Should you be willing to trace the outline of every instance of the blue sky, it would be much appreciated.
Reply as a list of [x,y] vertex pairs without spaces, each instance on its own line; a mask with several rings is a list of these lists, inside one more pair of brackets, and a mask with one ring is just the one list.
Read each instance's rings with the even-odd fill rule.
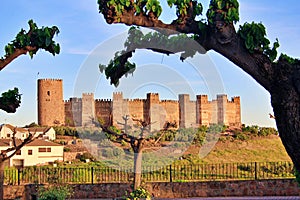
[[[20,0],[16,1],[2,0],[0,10],[0,18],[2,26],[0,28],[1,38],[0,43],[1,55],[4,55],[4,46],[14,38],[21,28],[28,29],[27,21],[32,18],[39,26],[50,26],[55,25],[59,27],[61,33],[54,39],[61,44],[61,53],[54,57],[50,54],[41,51],[32,59],[28,56],[21,56],[0,72],[1,78],[0,93],[17,86],[22,94],[22,104],[15,114],[10,114],[0,111],[0,123],[9,123],[21,126],[37,121],[37,78],[59,78],[64,80],[64,99],[68,99],[76,94],[78,80],[87,68],[95,79],[88,92],[95,92],[96,98],[111,98],[111,92],[118,90],[128,89],[130,81],[122,78],[120,88],[111,87],[97,69],[97,65],[89,65],[93,52],[102,52],[102,56],[106,55],[105,45],[113,44],[117,46],[121,44],[111,43],[122,36],[129,28],[122,24],[107,25],[102,16],[98,12],[97,0],[78,0],[74,1],[68,0],[59,1],[47,0]],[[260,0],[240,0],[240,23],[249,22],[263,22],[267,29],[268,37],[272,43],[277,37],[281,45],[279,51],[295,57],[299,57],[300,29],[298,24],[300,4],[297,0],[280,1]],[[206,57],[214,67],[222,83],[224,92],[230,97],[235,96],[241,96],[242,110],[242,122],[248,125],[255,124],[263,126],[275,126],[275,121],[269,118],[268,113],[272,113],[269,94],[250,77],[237,67],[219,55],[213,52],[209,52]],[[136,55],[137,64],[141,67],[134,76],[151,81],[151,77],[160,78],[153,73],[149,67],[157,65],[162,66],[164,70],[161,74],[170,72],[174,79],[181,77],[189,82],[189,86],[167,91],[170,95],[165,95],[166,98],[176,98],[178,93],[191,90],[196,94],[210,90],[203,78],[198,80],[193,75],[192,67],[185,69],[183,65],[188,65],[188,63],[182,64],[176,56],[169,57],[141,52]],[[165,92],[171,82],[167,80],[159,84],[147,85],[140,84],[139,88],[133,88],[128,98],[137,97],[144,97],[146,92]],[[171,10],[166,9],[161,19],[165,21],[170,22],[174,14]],[[88,84],[91,79],[88,74],[86,79],[80,80]],[[215,98],[213,91],[209,98]],[[209,1],[203,1],[206,7]],[[106,61],[111,57],[106,56]]]

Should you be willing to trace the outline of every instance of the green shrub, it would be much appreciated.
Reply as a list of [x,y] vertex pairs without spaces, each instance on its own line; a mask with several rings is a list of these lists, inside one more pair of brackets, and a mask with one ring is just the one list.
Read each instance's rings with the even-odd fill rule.
[[80,161],[85,162],[87,158],[88,159],[92,161],[96,159],[92,156],[93,155],[87,152],[86,152],[84,153],[81,155],[80,155],[77,157]]
[[239,132],[239,131],[235,133],[233,137],[238,140],[240,140],[245,141],[249,139],[249,136],[246,134],[242,132]]
[[39,188],[38,193],[39,195],[38,200],[64,200],[70,198],[72,194],[72,191],[70,187],[69,186],[65,186],[59,185],[57,186],[53,186],[46,188],[43,187]]
[[141,187],[129,193],[128,198],[127,196],[126,200],[134,199],[135,200],[135,199],[144,198],[148,200],[149,199],[151,199],[151,196],[149,192],[145,189]]
[[70,148],[66,147],[64,147],[64,152],[70,152],[72,150]]

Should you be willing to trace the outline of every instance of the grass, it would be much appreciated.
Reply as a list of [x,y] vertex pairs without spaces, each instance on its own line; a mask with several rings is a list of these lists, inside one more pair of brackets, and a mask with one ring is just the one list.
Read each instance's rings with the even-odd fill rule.
[[264,137],[255,137],[246,141],[242,141],[238,140],[230,141],[231,140],[220,141],[216,144],[211,152],[205,157],[201,161],[205,163],[225,163],[248,162],[265,162],[288,161],[292,161],[286,152],[286,151],[279,137],[274,135],[270,136]]

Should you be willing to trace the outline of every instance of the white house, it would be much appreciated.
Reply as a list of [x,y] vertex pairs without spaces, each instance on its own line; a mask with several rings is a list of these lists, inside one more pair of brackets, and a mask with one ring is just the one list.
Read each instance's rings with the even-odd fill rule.
[[56,138],[56,135],[55,130],[51,127],[37,127],[25,128],[15,127],[9,124],[4,124],[0,126],[0,139],[8,139],[13,137],[14,130],[16,132],[15,137],[15,138],[23,140],[28,137],[29,133],[35,134],[34,138],[35,137],[40,137],[44,139],[53,140],[57,139]]
[[[36,139],[21,148],[21,150],[16,153],[9,161],[7,161],[6,165],[10,166],[23,167],[28,166],[41,165],[56,161],[63,161],[63,150],[64,146],[62,145],[45,140],[40,139]],[[12,140],[10,139],[0,139],[0,151],[2,151],[12,147]],[[18,146],[22,141],[20,140],[16,140]],[[10,155],[9,153],[8,156]]]

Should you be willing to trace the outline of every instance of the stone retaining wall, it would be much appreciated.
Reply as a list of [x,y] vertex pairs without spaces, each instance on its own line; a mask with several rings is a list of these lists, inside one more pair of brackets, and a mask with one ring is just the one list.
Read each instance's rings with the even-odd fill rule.
[[[156,198],[176,198],[199,197],[235,196],[300,196],[300,188],[294,179],[278,179],[276,180],[238,181],[193,182],[179,183],[148,183],[144,185],[150,193]],[[121,197],[125,195],[125,191],[130,191],[130,184],[120,183],[111,183],[109,184],[80,184],[72,185],[74,193],[73,197],[74,199],[113,198]],[[25,186],[4,186],[5,199],[13,199],[20,198],[23,200],[33,200],[36,195],[36,185],[27,185]]]

